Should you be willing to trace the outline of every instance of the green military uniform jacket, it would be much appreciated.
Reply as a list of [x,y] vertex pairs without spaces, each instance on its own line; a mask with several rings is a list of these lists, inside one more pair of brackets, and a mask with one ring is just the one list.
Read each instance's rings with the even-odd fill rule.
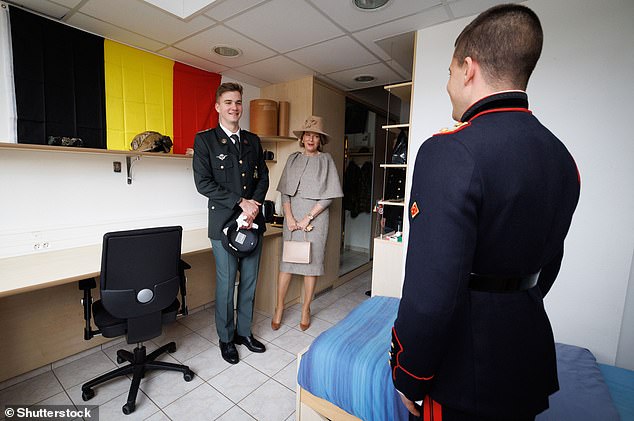
[[[269,176],[259,137],[252,133],[245,130],[240,130],[240,152],[219,126],[199,133],[195,135],[193,165],[194,179],[197,191],[208,198],[208,235],[211,239],[220,240],[222,235],[222,229],[228,219],[235,213],[240,210],[239,203],[242,198],[255,200],[263,204],[269,184]],[[260,211],[254,222],[258,224],[260,233],[265,232],[265,221]]]

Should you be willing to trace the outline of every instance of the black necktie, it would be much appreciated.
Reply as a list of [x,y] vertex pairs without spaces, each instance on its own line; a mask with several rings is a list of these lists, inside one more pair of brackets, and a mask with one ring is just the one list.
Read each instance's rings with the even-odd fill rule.
[[239,138],[237,134],[233,134],[229,137],[234,141],[234,144],[240,155],[241,150],[240,146],[240,142]]

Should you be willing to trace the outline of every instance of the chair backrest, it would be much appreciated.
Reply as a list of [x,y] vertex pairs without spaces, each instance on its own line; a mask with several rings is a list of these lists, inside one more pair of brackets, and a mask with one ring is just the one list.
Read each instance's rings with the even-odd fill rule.
[[172,226],[105,233],[103,240],[102,259],[100,280],[101,298],[104,309],[114,317],[127,320],[128,324],[127,334],[129,343],[146,341],[161,334],[162,311],[175,302],[178,293],[180,282],[179,264],[181,255],[182,226]]

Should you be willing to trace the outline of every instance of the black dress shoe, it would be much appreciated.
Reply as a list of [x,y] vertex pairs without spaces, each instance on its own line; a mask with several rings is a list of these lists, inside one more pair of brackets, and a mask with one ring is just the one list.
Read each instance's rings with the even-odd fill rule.
[[266,350],[265,346],[251,335],[249,337],[236,335],[234,339],[235,344],[244,345],[251,351],[255,353],[262,353]]
[[225,342],[219,341],[220,346],[221,354],[224,360],[231,364],[237,364],[239,361],[239,355],[235,346],[233,342]]

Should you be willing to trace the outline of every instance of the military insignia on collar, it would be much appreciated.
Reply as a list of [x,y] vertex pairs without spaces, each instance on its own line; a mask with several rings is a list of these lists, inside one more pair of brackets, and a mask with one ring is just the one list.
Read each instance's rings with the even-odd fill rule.
[[223,138],[221,140],[220,138],[220,142],[223,144],[226,144],[227,143],[227,139]]
[[221,154],[216,157],[222,161],[228,157],[228,155],[222,154]]
[[416,217],[420,212],[419,208],[416,202],[413,202],[413,203],[410,208],[410,212],[411,216],[412,219]]

